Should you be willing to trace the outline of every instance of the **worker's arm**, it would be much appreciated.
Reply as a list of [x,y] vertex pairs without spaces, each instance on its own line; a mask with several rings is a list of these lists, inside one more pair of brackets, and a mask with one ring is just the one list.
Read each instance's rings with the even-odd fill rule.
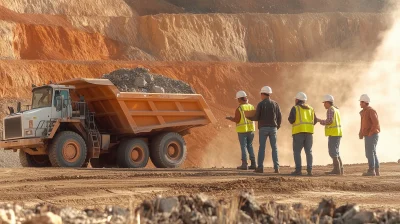
[[235,112],[235,116],[233,117],[227,117],[227,119],[236,123],[239,123],[241,118],[240,112],[238,107]]
[[318,119],[314,111],[314,126],[318,121]]
[[372,123],[371,128],[369,132],[368,136],[371,136],[380,132],[380,127],[379,123],[378,116],[375,110],[371,110],[373,111],[370,111],[369,115]]
[[260,102],[257,106],[255,114],[253,117],[248,117],[247,119],[251,120],[252,121],[259,121],[261,113],[261,104]]
[[281,125],[282,117],[281,111],[279,106],[276,102],[276,111],[277,125],[277,129],[279,129]]
[[295,107],[292,107],[292,108],[289,115],[288,120],[290,124],[293,124],[295,122],[296,118],[296,111]]
[[361,119],[360,128],[359,135],[359,139],[363,139],[362,128],[362,115],[360,111]]
[[318,119],[318,120],[320,123],[320,124],[325,126],[330,125],[333,123],[334,110],[331,108],[330,107],[327,111],[327,119],[325,120]]

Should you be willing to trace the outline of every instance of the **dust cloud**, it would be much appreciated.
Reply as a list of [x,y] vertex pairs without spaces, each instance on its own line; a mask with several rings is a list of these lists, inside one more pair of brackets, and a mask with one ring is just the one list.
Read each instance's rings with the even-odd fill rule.
[[[380,162],[392,162],[397,161],[400,157],[400,106],[398,105],[400,94],[400,2],[395,4],[396,10],[392,15],[393,23],[391,28],[383,36],[382,42],[376,52],[375,59],[368,67],[367,71],[363,73],[359,80],[354,86],[351,96],[345,105],[346,112],[361,110],[357,101],[362,93],[366,93],[370,96],[371,100],[370,106],[376,109],[380,120],[381,130],[377,151]],[[367,161],[363,156],[363,142],[359,140],[352,141],[348,138],[343,143],[343,149],[348,150],[345,161],[350,162]],[[344,127],[346,134],[355,139],[357,138],[360,119],[358,113],[348,118]]]
[[[392,18],[392,23],[391,27],[381,35],[381,44],[377,47],[372,62],[352,62],[340,64],[332,64],[332,69],[319,70],[314,66],[305,66],[300,73],[302,80],[297,86],[297,90],[290,93],[294,96],[296,91],[304,91],[308,94],[309,102],[315,109],[316,113],[319,118],[326,118],[326,111],[322,104],[322,97],[326,94],[332,94],[335,98],[335,104],[339,107],[342,117],[343,136],[340,149],[341,156],[344,162],[348,164],[368,162],[365,156],[364,144],[363,140],[359,140],[358,136],[360,125],[360,114],[359,97],[365,93],[369,95],[371,99],[371,106],[376,109],[380,120],[381,130],[377,151],[380,162],[393,162],[400,159],[400,107],[397,103],[400,95],[400,2],[393,5],[394,9],[392,13],[388,14]],[[315,165],[324,165],[331,162],[328,152],[327,145],[327,139],[324,135],[324,129],[322,125],[317,124],[315,130],[313,152]],[[299,82],[299,79],[293,79],[294,82]],[[303,165],[306,159],[303,158]]]
[[[291,127],[287,120],[290,109],[294,104],[294,97],[297,92],[302,91],[306,93],[309,99],[308,103],[314,108],[319,118],[326,118],[326,111],[322,103],[322,97],[326,94],[332,94],[335,98],[335,104],[340,108],[342,119],[343,135],[340,152],[344,164],[366,163],[364,141],[358,138],[360,123],[360,114],[359,97],[366,92],[371,98],[371,106],[376,109],[380,120],[381,130],[377,151],[380,162],[394,162],[400,159],[400,106],[398,105],[400,93],[400,3],[394,3],[392,12],[387,14],[391,21],[390,28],[380,35],[380,43],[372,57],[366,56],[360,58],[371,58],[370,61],[331,62],[329,55],[325,55],[317,60],[327,62],[308,62],[295,72],[289,71],[278,74],[280,82],[271,86],[275,92],[273,96],[281,106],[283,118],[282,128],[278,132],[278,149],[281,165],[293,165]],[[215,150],[208,150],[204,157],[203,167],[232,167],[240,164],[240,149],[238,140],[233,127],[223,130],[209,143],[207,147],[221,146]],[[324,165],[332,163],[328,153],[327,144],[328,139],[324,134],[324,127],[317,123],[315,130],[313,151],[314,159],[314,165]],[[272,166],[270,146],[268,141],[267,144],[264,166]],[[257,157],[258,150],[258,133],[256,133],[254,141],[254,150]],[[333,58],[341,54],[350,54],[338,51],[333,53]],[[255,106],[259,99],[250,99]],[[268,85],[268,80],[260,80],[264,85]],[[303,165],[305,165],[305,156],[303,152]]]

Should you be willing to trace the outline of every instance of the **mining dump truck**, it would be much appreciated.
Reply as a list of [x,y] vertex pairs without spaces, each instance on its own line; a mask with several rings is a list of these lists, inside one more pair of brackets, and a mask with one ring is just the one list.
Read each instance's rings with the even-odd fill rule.
[[17,112],[10,110],[10,114],[3,119],[3,139],[0,143],[1,149],[18,151],[21,163],[25,167],[81,167],[90,163],[94,167],[105,167],[107,164],[125,168],[140,168],[146,166],[150,157],[156,168],[177,168],[184,162],[187,152],[186,145],[183,136],[189,133],[190,128],[206,125],[215,122],[215,118],[202,96],[198,94],[168,94],[120,92],[114,84],[107,79],[88,79],[80,78],[32,88],[32,103],[26,111],[21,111],[21,103],[17,107]]

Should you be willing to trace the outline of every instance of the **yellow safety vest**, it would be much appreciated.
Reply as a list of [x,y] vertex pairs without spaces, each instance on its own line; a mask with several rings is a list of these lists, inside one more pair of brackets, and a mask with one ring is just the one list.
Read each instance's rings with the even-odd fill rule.
[[243,104],[238,107],[241,117],[239,124],[238,122],[236,126],[236,131],[239,133],[254,132],[255,130],[255,122],[248,119],[246,117],[244,112],[254,110],[254,106],[250,104]]
[[314,109],[308,105],[309,109],[304,109],[300,106],[296,105],[298,106],[295,106],[296,112],[296,119],[294,123],[292,125],[292,134],[305,133],[314,133]]
[[325,135],[328,136],[342,136],[341,122],[340,113],[338,109],[332,106],[331,109],[332,107],[334,111],[334,115],[332,124],[325,126]]

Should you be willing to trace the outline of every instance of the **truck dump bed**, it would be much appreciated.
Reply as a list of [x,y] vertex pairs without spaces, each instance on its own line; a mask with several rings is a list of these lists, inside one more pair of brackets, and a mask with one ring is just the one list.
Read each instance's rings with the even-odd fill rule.
[[120,92],[112,82],[106,79],[74,79],[58,83],[62,85],[72,85],[76,87],[75,91],[79,96],[83,96],[88,105],[90,111],[95,113],[95,117],[96,123],[100,132],[106,132],[116,134],[147,134],[162,131],[169,131],[180,132],[193,127],[206,125],[215,122],[215,118],[212,113],[209,107],[202,96],[198,94],[167,94]]

